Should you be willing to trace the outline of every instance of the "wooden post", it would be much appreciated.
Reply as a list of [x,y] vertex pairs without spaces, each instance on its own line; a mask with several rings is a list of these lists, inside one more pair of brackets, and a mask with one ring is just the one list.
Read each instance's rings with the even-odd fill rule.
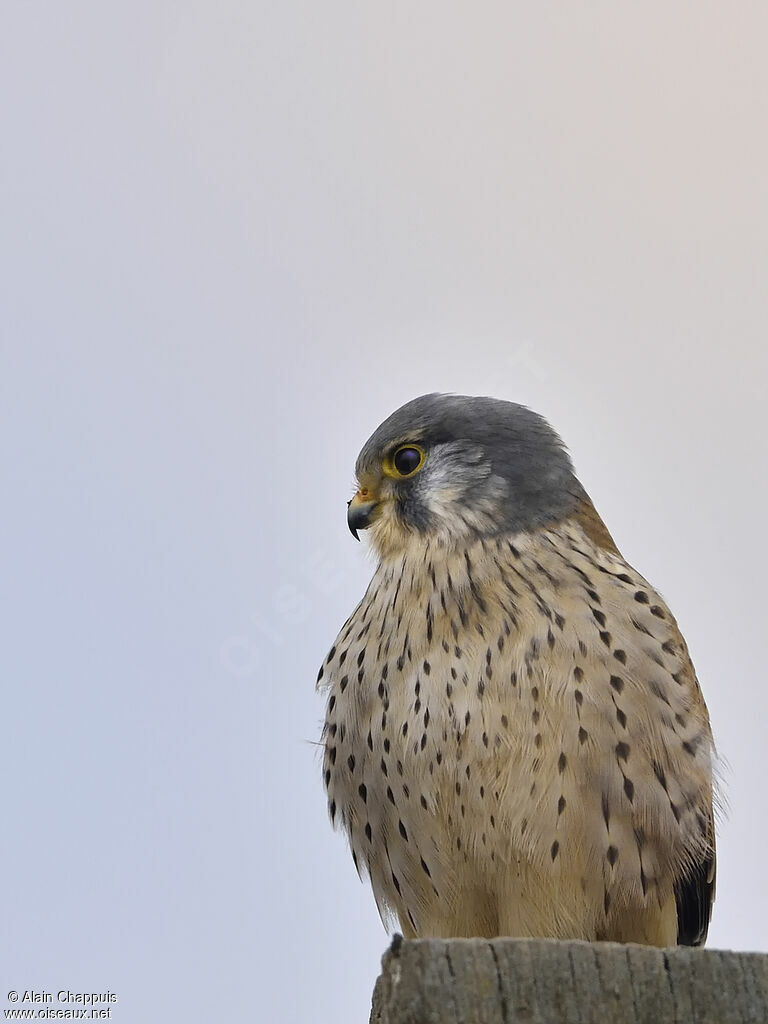
[[768,955],[687,948],[660,949],[635,945],[501,938],[490,941],[478,939],[405,941],[397,935],[382,960],[382,971],[375,988],[370,1024],[768,1024]]

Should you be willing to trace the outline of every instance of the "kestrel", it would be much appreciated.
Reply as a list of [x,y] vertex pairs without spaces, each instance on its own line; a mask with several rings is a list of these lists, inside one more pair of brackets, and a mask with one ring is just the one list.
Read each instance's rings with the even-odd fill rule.
[[661,595],[625,561],[576,476],[561,439],[541,416],[523,406],[492,399],[432,394],[415,399],[392,414],[366,442],[356,463],[358,489],[347,510],[350,530],[368,529],[379,561],[366,594],[340,632],[319,673],[318,685],[327,695],[323,766],[331,819],[346,831],[358,871],[369,876],[384,923],[396,918],[406,937],[517,936],[610,940],[663,946],[704,943],[714,897],[713,744],[708,715],[684,639]]

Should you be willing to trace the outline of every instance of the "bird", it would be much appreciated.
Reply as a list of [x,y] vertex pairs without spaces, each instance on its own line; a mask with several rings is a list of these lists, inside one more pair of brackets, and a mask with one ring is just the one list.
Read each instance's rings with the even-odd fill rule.
[[325,657],[316,684],[327,700],[321,745],[330,821],[346,833],[358,875],[369,878],[382,921],[408,938],[504,936],[630,942],[653,946],[700,945],[705,942],[715,893],[714,746],[708,712],[684,638],[664,599],[623,557],[580,481],[561,439],[545,418],[525,406],[500,399],[435,393],[412,399],[384,420],[363,446],[356,463],[356,492],[347,507],[348,526],[355,537],[367,530],[377,563],[370,585]]

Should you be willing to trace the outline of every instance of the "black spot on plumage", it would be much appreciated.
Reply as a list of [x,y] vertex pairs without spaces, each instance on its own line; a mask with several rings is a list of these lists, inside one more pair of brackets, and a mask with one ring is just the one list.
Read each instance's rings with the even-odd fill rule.
[[606,623],[606,618],[604,613],[598,609],[594,608],[591,608],[592,615],[601,627],[604,627]]
[[332,713],[335,707],[336,703],[336,699],[335,695],[331,695],[329,699],[328,706],[328,713]]
[[616,649],[613,653],[614,658],[622,664],[626,664],[627,657],[625,651],[621,649]]
[[395,805],[395,801],[393,792],[390,786],[388,786],[386,792],[387,797],[393,806]]
[[567,758],[564,752],[561,751],[558,760],[558,771],[561,775],[564,772],[567,765]]
[[630,753],[630,747],[626,742],[622,741],[616,745],[615,750],[617,758],[626,762],[628,760]]
[[346,649],[340,654],[339,659],[339,666],[343,665],[346,659],[348,653]]
[[363,802],[363,803],[367,803],[367,788],[365,784],[361,783],[358,788],[358,793]]
[[627,721],[627,717],[625,712],[621,708],[617,706],[616,709],[616,716],[618,722],[622,728],[626,728]]
[[556,839],[552,844],[550,852],[552,861],[554,862],[558,855],[559,851],[559,843]]
[[565,796],[561,795],[558,801],[558,806],[557,808],[558,816],[562,815],[566,807],[566,801]]
[[332,823],[335,823],[335,818],[337,809],[335,800],[331,800],[329,803],[329,812]]
[[624,784],[623,788],[628,800],[632,803],[634,799],[634,784],[629,778],[625,777],[624,780]]
[[351,754],[350,754],[347,761],[348,766],[350,773],[354,773],[355,766],[356,762],[355,761],[355,757]]
[[620,677],[616,675],[610,675],[610,685],[617,693],[621,693],[624,687],[624,680]]
[[408,836],[407,831],[401,819],[400,819],[398,823],[399,831],[402,838],[408,843]]
[[612,637],[609,631],[600,631],[599,634],[601,641],[608,647],[610,647],[612,643]]
[[609,863],[612,868],[617,862],[619,856],[619,852],[617,847],[613,845],[609,845],[606,856]]
[[670,703],[663,686],[658,680],[652,679],[648,684],[651,691],[657,698],[667,705],[671,707]]
[[337,755],[337,750],[336,746],[331,746],[328,750],[328,754],[331,766],[335,766]]
[[370,822],[366,822],[365,829],[365,834],[368,841],[371,842],[372,838],[372,831],[371,827]]
[[642,604],[649,604],[649,598],[647,593],[641,590],[635,592],[634,597],[635,601]]
[[610,807],[608,795],[607,793],[603,792],[601,800],[601,804],[603,819],[607,830],[610,830]]
[[578,736],[579,743],[583,745],[587,741],[588,737],[588,733],[583,727],[579,727]]
[[348,676],[344,675],[340,681],[340,690],[343,694],[348,684]]
[[577,689],[574,692],[574,697],[576,702],[579,707],[581,707],[583,703],[583,694],[581,690]]
[[326,769],[325,773],[324,774],[324,779],[326,788],[327,788],[330,782],[331,778],[331,773],[330,769]]
[[652,615],[658,618],[662,619],[666,619],[666,614],[663,608],[658,605],[653,605],[649,609]]
[[319,683],[323,676],[324,672],[324,668],[325,667],[321,666],[317,676],[317,680],[315,680]]

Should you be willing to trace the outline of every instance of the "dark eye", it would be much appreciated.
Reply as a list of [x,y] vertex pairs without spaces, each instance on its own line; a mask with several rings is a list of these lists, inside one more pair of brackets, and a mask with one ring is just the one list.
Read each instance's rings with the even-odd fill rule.
[[423,452],[418,448],[411,446],[403,446],[394,453],[393,460],[393,465],[397,473],[401,476],[406,477],[415,473],[420,467],[424,458]]

